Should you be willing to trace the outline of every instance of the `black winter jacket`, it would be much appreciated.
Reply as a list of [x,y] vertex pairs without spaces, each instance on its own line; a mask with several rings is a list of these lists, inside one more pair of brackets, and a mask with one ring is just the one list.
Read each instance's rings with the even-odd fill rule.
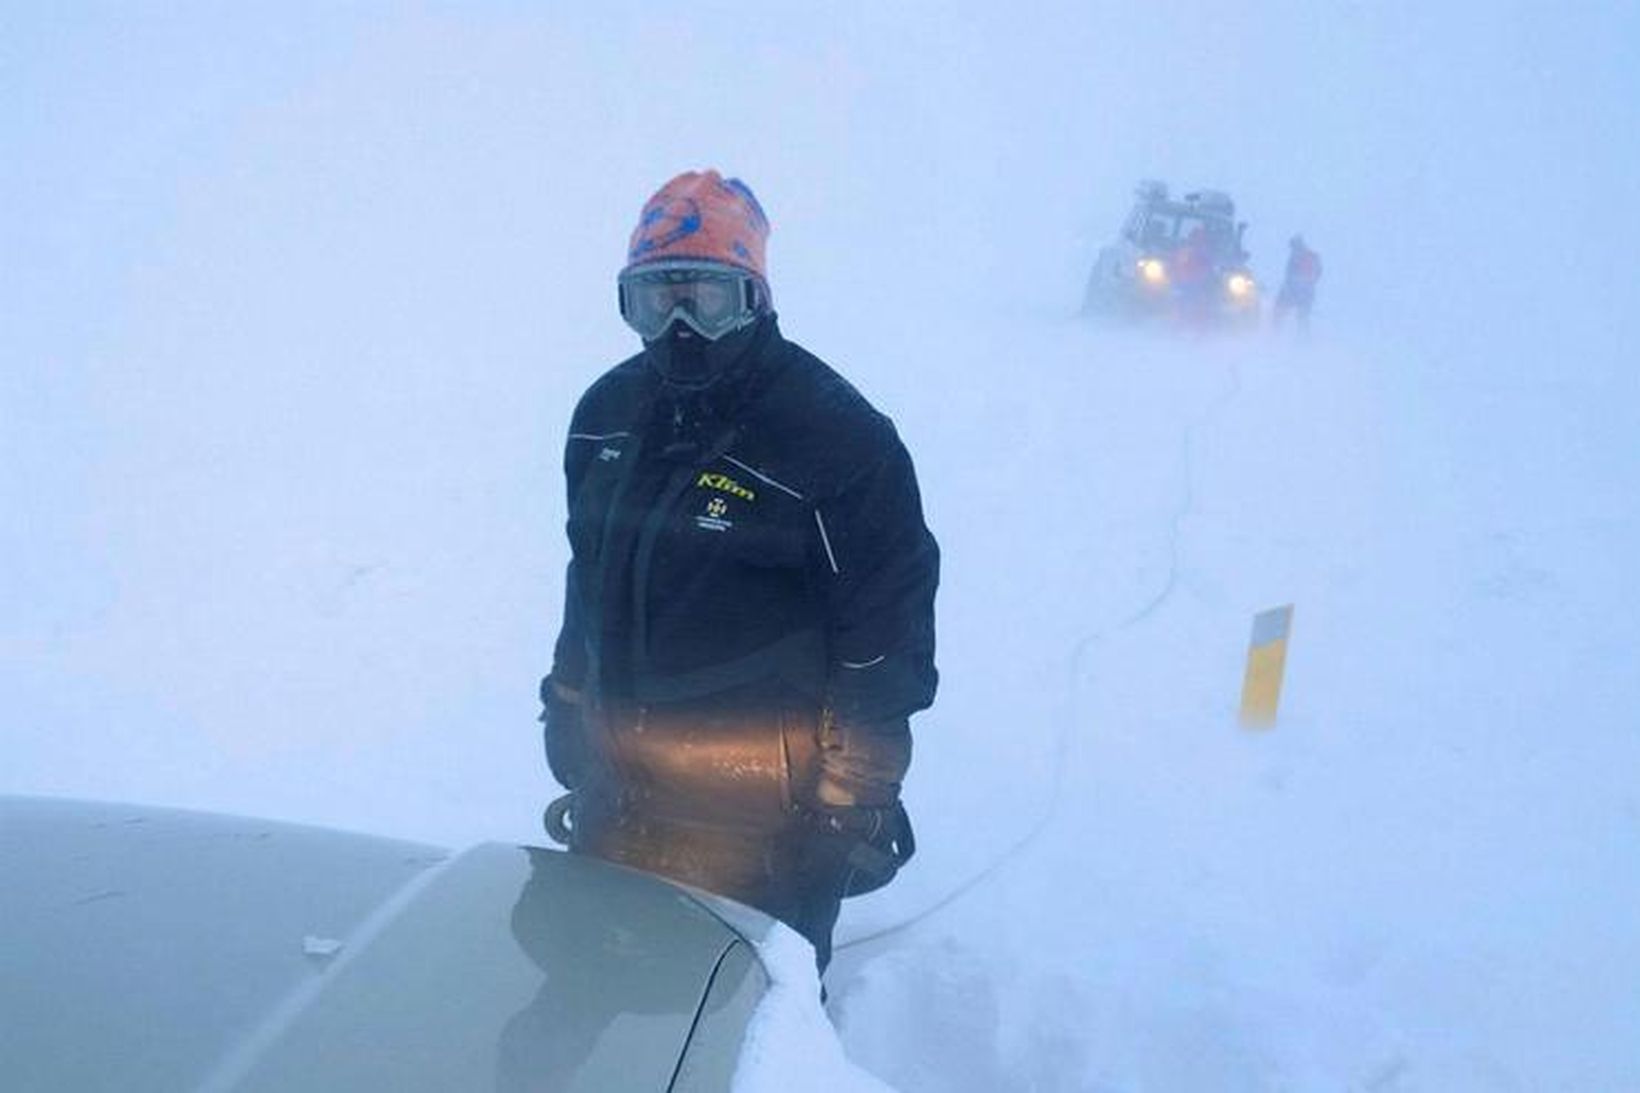
[[551,680],[586,694],[589,705],[799,704],[829,708],[839,720],[864,723],[899,719],[931,704],[935,690],[933,603],[940,565],[937,545],[924,523],[913,465],[890,420],[818,358],[781,337],[772,315],[761,322],[743,364],[713,387],[691,394],[664,386],[640,354],[611,369],[584,395],[574,414],[565,454],[572,558]]

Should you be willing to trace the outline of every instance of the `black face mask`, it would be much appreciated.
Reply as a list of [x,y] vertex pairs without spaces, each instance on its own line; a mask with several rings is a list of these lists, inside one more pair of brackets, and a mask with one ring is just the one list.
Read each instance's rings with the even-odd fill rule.
[[715,341],[709,341],[680,321],[674,320],[657,339],[645,342],[645,357],[667,385],[685,390],[703,390],[716,384],[732,371],[745,355],[761,321],[723,336]]

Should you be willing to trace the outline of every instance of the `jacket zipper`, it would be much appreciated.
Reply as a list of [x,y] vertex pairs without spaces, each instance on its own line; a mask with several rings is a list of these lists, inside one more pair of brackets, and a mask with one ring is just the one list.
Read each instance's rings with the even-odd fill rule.
[[648,672],[649,664],[647,604],[650,572],[654,549],[678,499],[691,481],[698,477],[701,467],[708,467],[732,446],[738,431],[738,427],[730,427],[701,455],[699,463],[685,464],[670,480],[641,525],[634,555],[634,572],[632,585],[633,635],[632,663],[634,682]]

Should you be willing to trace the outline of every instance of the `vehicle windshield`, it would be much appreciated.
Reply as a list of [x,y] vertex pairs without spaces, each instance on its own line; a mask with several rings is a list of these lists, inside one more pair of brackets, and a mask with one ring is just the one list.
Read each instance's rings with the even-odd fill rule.
[[1190,238],[1198,231],[1203,232],[1215,250],[1229,250],[1233,237],[1229,223],[1220,218],[1207,217],[1191,211],[1163,209],[1152,209],[1142,222],[1137,240],[1142,247],[1159,250],[1167,250]]

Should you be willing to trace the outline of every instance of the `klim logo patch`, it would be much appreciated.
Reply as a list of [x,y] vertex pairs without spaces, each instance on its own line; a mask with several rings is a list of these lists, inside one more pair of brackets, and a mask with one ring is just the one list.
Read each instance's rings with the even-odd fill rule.
[[733,479],[725,475],[713,472],[705,472],[697,479],[697,487],[716,490],[749,502],[755,501],[755,492],[743,486]]

